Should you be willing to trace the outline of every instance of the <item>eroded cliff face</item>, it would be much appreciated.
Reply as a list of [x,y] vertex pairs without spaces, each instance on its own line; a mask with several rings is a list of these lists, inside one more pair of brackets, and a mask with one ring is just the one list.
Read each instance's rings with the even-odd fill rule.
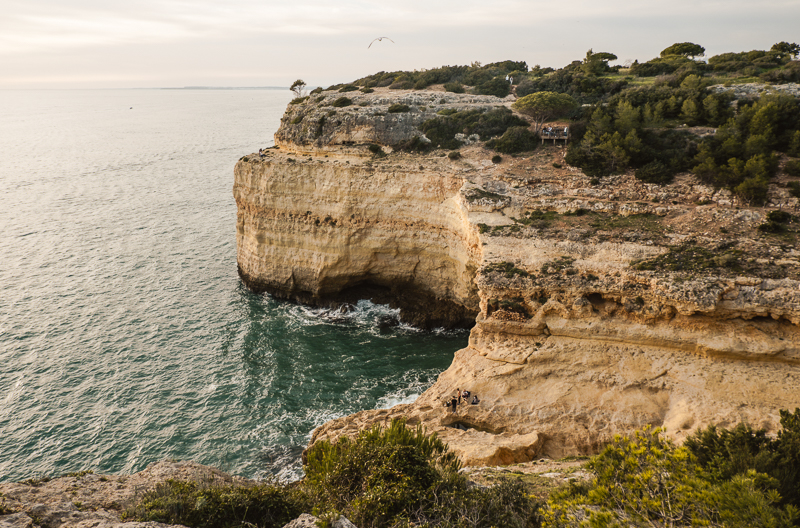
[[[394,150],[416,136],[426,140],[417,127],[441,109],[507,105],[509,101],[432,92],[360,95],[338,129],[320,129],[316,124],[339,94],[328,93],[289,108],[268,156],[248,156],[237,164],[234,192],[238,206],[237,238],[240,273],[249,287],[308,302],[331,302],[359,295],[391,298],[402,306],[407,319],[424,324],[457,324],[476,314],[468,348],[456,352],[452,366],[413,404],[362,413],[330,422],[315,431],[312,441],[356,433],[360,428],[401,415],[440,434],[468,465],[524,462],[540,455],[591,454],[614,435],[652,424],[662,426],[677,440],[712,422],[727,427],[743,421],[775,431],[779,409],[800,407],[800,262],[793,228],[779,236],[758,232],[767,210],[737,207],[729,194],[699,185],[688,174],[667,187],[644,184],[627,174],[594,182],[577,170],[563,165],[563,150],[552,146],[495,164],[488,160],[495,154],[478,143],[461,148],[462,159],[450,160],[440,151],[414,155]],[[442,402],[458,388],[470,390],[482,400],[450,414]],[[401,124],[385,125],[386,109],[397,102],[411,107]],[[769,191],[772,204],[796,208],[797,200],[778,184]],[[370,150],[364,142],[382,144],[383,151]]]

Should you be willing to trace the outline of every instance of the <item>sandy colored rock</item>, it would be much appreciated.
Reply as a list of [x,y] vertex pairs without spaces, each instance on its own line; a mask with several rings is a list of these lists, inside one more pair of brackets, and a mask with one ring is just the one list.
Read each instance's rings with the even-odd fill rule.
[[[360,428],[401,416],[442,436],[469,466],[526,462],[544,453],[553,456],[593,453],[616,433],[628,433],[647,424],[663,426],[677,440],[710,423],[728,427],[744,421],[775,433],[780,409],[800,407],[800,252],[794,243],[758,232],[770,208],[797,209],[800,204],[781,184],[769,187],[769,208],[745,208],[729,191],[710,188],[686,173],[667,186],[642,183],[629,174],[605,177],[599,184],[564,162],[564,149],[550,147],[492,163],[493,152],[476,143],[460,148],[461,159],[449,160],[441,150],[419,155],[392,151],[399,143],[421,133],[418,125],[441,108],[509,106],[511,100],[443,98],[440,93],[379,91],[358,95],[352,105],[316,133],[302,124],[321,119],[338,93],[327,92],[288,108],[276,137],[278,148],[244,158],[236,165],[234,191],[238,207],[237,255],[241,277],[251,288],[300,301],[334,305],[361,296],[402,306],[404,319],[426,326],[462,324],[466,318],[475,322],[467,348],[455,352],[453,363],[416,402],[385,410],[366,411],[329,422],[316,430],[311,441],[355,434]],[[457,387],[469,389],[482,400],[479,405],[462,405],[454,416],[443,405]],[[387,126],[386,108],[395,101],[410,105],[414,111]],[[385,145],[381,155],[369,150],[370,141]],[[705,129],[688,131],[702,136],[715,133]]]

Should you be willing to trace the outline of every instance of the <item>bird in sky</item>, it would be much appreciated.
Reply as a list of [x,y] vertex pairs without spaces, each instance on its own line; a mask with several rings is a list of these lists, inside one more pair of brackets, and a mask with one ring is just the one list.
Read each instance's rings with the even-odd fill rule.
[[373,40],[368,47],[368,49],[370,48],[373,43],[377,41],[381,41],[384,39],[386,39],[393,43],[395,42],[391,39],[387,37],[380,37]]

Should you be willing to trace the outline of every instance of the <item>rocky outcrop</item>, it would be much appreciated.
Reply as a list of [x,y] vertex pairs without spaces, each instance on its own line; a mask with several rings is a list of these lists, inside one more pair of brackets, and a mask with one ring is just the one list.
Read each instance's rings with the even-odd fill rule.
[[121,513],[145,492],[167,479],[222,484],[238,483],[242,484],[250,481],[229,475],[213,468],[192,462],[162,461],[151,465],[143,471],[130,475],[104,475],[82,472],[57,478],[32,479],[17,483],[0,483],[0,496],[6,509],[13,511],[9,514],[0,516],[0,526],[40,526],[48,528],[164,528],[170,527],[181,528],[181,525],[168,525],[152,522],[125,522],[121,520]]
[[[400,152],[394,148],[422,133],[416,128],[430,113],[449,105],[508,105],[500,99],[469,102],[439,91],[390,96],[386,90],[360,97],[334,128],[302,128],[302,122],[317,123],[340,94],[324,93],[322,98],[291,105],[275,138],[279,148],[241,159],[236,168],[238,262],[242,279],[252,288],[307,302],[328,303],[347,301],[359,295],[386,299],[403,306],[405,318],[423,324],[456,324],[475,320],[468,347],[455,353],[453,364],[417,402],[387,410],[366,411],[325,424],[315,432],[312,441],[354,434],[358,429],[401,415],[441,435],[468,465],[491,465],[525,462],[543,453],[553,456],[592,453],[613,436],[650,424],[663,426],[676,440],[709,423],[729,426],[743,421],[775,431],[779,409],[800,407],[800,258],[795,227],[775,236],[757,231],[769,209],[744,208],[727,192],[704,187],[687,174],[665,187],[645,184],[626,174],[596,182],[563,163],[563,149],[551,147],[495,164],[482,144],[466,145],[454,161],[435,149],[425,155]],[[471,390],[482,402],[449,412],[442,402],[458,388]],[[798,202],[779,184],[770,188],[770,207],[797,208]],[[406,103],[415,114],[386,126],[386,107]]]

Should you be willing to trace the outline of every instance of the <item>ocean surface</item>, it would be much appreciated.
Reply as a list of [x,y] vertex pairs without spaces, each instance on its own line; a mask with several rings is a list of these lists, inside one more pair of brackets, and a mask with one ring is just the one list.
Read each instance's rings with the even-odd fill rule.
[[0,482],[88,469],[106,473],[131,473],[163,458],[189,459],[249,477],[295,478],[303,474],[298,458],[315,427],[334,417],[414,400],[450,364],[454,351],[466,345],[467,332],[424,332],[403,326],[381,330],[376,321],[392,310],[363,301],[348,315],[281,302],[246,290],[236,274],[235,205],[232,195],[233,168],[237,158],[269,145],[291,94],[288,90],[73,90],[65,91],[0,91]]

